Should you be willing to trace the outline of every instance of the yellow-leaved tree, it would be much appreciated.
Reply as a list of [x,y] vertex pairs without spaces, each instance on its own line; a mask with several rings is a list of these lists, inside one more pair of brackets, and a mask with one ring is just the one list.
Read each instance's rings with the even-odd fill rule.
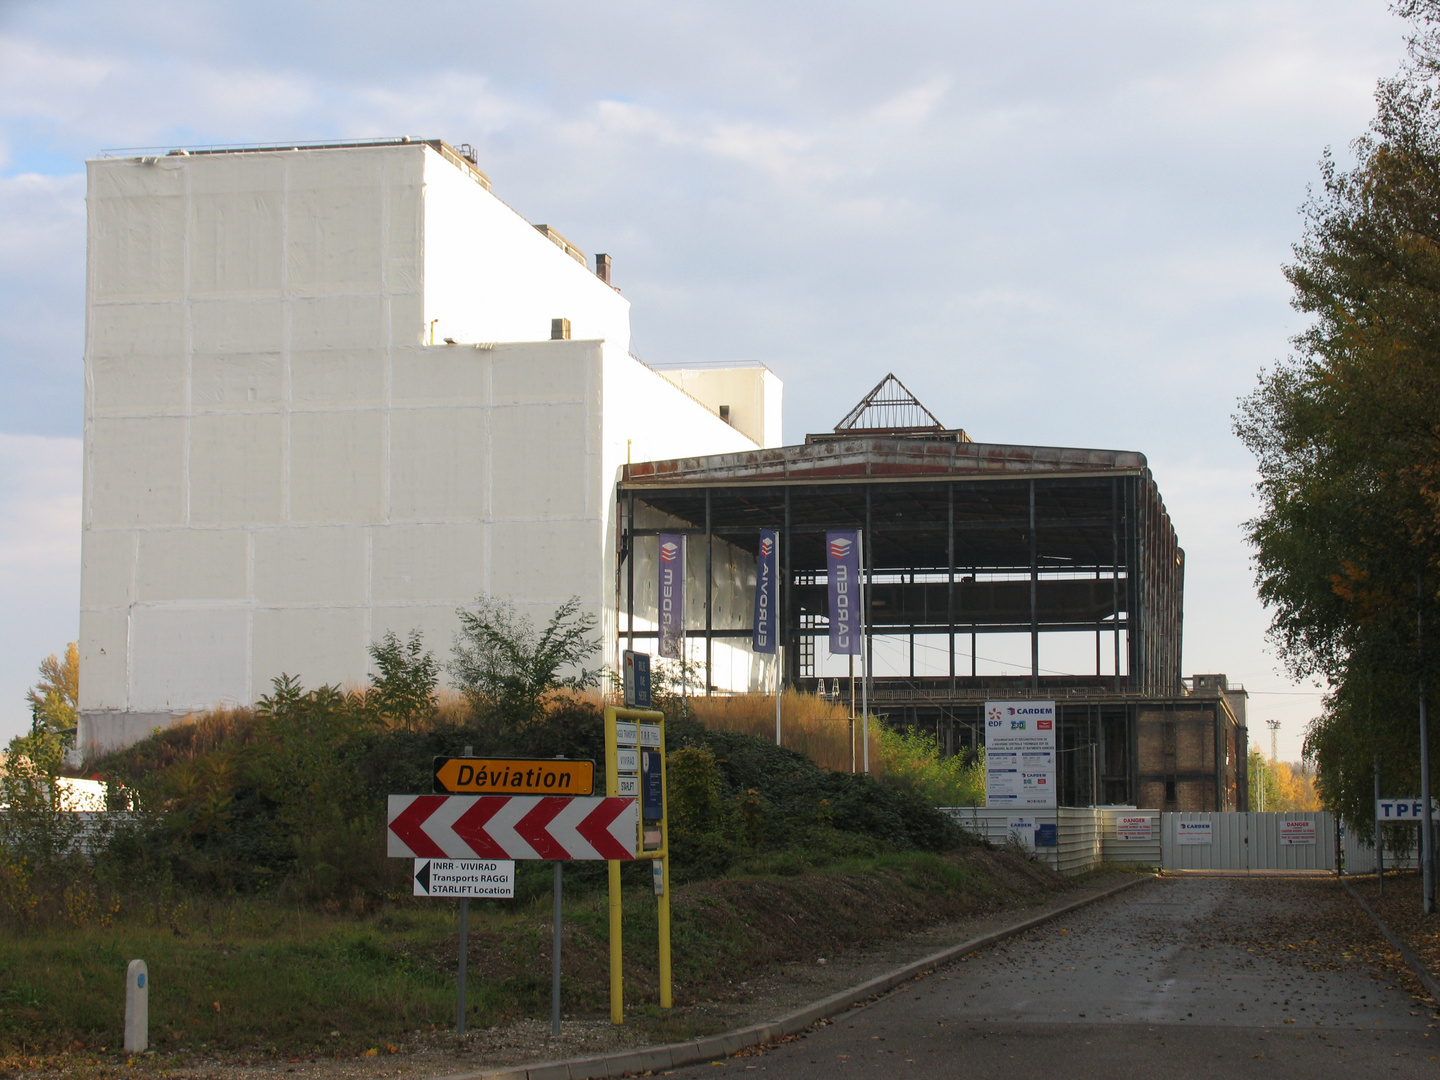
[[77,643],[71,642],[67,646],[63,660],[51,653],[39,666],[40,680],[26,695],[32,710],[32,734],[66,732],[76,727],[78,716],[78,691],[79,663]]

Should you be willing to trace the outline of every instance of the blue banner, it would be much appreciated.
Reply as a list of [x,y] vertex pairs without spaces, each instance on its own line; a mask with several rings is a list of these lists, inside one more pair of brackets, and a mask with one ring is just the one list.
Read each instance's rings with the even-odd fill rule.
[[661,656],[679,658],[682,654],[685,570],[684,565],[685,537],[678,534],[660,534],[659,539],[658,628],[659,634],[658,651]]
[[857,655],[861,653],[861,589],[858,532],[854,530],[828,532],[826,537],[829,627],[829,647],[832,655]]
[[777,645],[777,619],[779,592],[778,532],[773,530],[761,530],[757,559],[757,577],[754,601],[752,647],[755,653],[775,654]]

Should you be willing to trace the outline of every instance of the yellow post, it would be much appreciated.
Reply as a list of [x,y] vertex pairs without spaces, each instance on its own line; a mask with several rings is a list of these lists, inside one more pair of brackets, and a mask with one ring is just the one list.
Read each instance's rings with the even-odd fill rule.
[[[620,863],[617,859],[608,862],[610,950],[609,948],[611,1021],[615,1024],[623,1024],[622,901]],[[644,827],[643,814],[638,817],[635,850],[637,858],[649,857],[662,859],[663,895],[660,899],[659,914],[661,1005],[667,1008],[671,1007],[669,876],[668,857],[668,819],[662,815],[662,843],[660,852],[644,852]],[[607,795],[613,797],[619,794],[617,751],[618,745],[616,725],[618,720],[655,723],[660,725],[662,794],[662,814],[669,809],[665,804],[664,714],[656,711],[607,706],[604,710]]]
[[[609,963],[611,1018],[613,1024],[623,1024],[622,908],[620,860],[608,860]],[[613,706],[607,706],[604,711],[607,797],[618,796],[618,785],[616,710]]]

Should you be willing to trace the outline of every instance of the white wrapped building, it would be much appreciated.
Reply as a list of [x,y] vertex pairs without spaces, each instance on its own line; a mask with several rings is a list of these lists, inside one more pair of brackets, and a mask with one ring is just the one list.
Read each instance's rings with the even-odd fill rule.
[[[79,744],[87,754],[124,745],[194,709],[254,702],[282,672],[306,683],[363,684],[370,674],[369,646],[386,632],[419,629],[436,654],[447,655],[461,607],[481,592],[512,600],[539,622],[573,594],[601,621],[609,664],[616,642],[616,483],[623,464],[779,445],[781,384],[764,366],[657,372],[629,354],[629,303],[608,283],[608,258],[594,265],[554,230],[529,223],[494,195],[473,161],[441,142],[398,142],[99,158],[90,162]],[[740,611],[749,603],[754,557],[720,544],[713,603]],[[742,641],[714,657],[712,681],[724,690],[770,685]],[[636,573],[648,582],[653,551],[639,550]]]

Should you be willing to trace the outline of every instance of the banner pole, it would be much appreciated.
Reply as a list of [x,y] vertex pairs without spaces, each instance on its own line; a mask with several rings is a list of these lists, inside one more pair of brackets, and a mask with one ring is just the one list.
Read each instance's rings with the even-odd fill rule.
[[869,728],[868,697],[869,669],[867,649],[868,597],[868,577],[865,553],[865,535],[862,529],[856,532],[859,540],[858,546],[860,585],[860,639],[862,672],[861,683],[862,705],[862,739],[863,773],[870,774],[868,733]]
[[784,683],[783,668],[783,646],[779,628],[783,625],[782,619],[781,598],[784,592],[778,586],[777,578],[775,601],[775,628],[776,682],[775,721],[775,737],[777,746],[782,745],[781,714],[781,701]]

